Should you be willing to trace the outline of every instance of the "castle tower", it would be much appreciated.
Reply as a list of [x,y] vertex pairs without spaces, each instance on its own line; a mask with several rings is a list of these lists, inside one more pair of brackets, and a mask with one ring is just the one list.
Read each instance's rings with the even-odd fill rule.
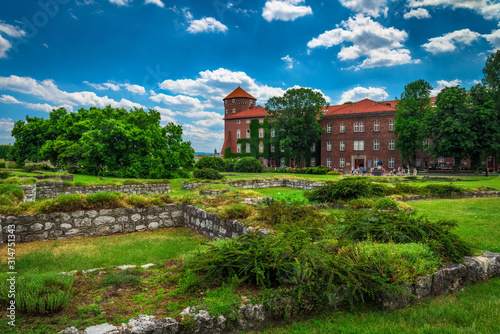
[[241,87],[237,87],[235,90],[223,99],[224,103],[224,113],[225,117],[253,108],[256,104],[256,99],[241,88]]

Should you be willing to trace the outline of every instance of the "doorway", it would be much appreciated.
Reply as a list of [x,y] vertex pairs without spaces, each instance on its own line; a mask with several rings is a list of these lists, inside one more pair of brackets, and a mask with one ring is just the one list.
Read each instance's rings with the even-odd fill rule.
[[355,165],[354,168],[362,168],[366,167],[364,165],[364,159],[355,159],[354,162]]

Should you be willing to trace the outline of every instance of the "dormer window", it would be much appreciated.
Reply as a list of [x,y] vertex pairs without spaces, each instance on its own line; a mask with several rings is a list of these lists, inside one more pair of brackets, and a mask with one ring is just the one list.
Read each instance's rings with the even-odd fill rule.
[[233,108],[232,112],[235,113],[236,113],[236,108]]

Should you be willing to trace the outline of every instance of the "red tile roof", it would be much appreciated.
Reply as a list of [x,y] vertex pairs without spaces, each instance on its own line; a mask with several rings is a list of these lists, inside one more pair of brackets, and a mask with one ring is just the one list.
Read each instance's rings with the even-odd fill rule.
[[234,114],[230,114],[223,119],[229,119],[248,118],[253,118],[269,116],[265,108],[259,105],[256,106],[256,107],[239,112]]
[[367,113],[390,112],[395,112],[394,108],[384,102],[377,102],[367,99],[365,99],[355,103],[338,106],[330,106],[324,115],[327,116],[344,115],[363,114]]
[[234,98],[248,98],[256,100],[256,99],[245,91],[240,87],[238,86],[235,90],[223,99],[224,100]]

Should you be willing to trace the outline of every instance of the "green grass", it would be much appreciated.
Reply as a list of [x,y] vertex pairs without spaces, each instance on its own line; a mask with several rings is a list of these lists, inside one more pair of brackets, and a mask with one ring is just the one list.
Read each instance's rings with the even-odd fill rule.
[[413,201],[406,202],[420,213],[437,220],[442,219],[454,220],[458,222],[458,226],[453,232],[480,249],[495,252],[500,252],[500,197],[493,198],[478,198],[448,199]]
[[[161,263],[167,260],[182,257],[193,250],[196,250],[204,238],[186,229],[168,229],[155,231],[102,237],[25,243],[16,245],[16,271],[22,274],[36,272],[40,273],[51,272],[67,272],[73,270],[83,270],[103,267],[123,265],[143,265],[149,263]],[[0,272],[7,272],[7,244],[2,244],[0,248]]]
[[395,311],[369,310],[351,312],[337,312],[332,314],[320,315],[308,320],[297,322],[293,324],[265,330],[260,333],[286,334],[351,333],[368,333],[372,334],[401,333],[423,334],[436,333],[448,333],[452,334],[461,333],[477,334],[482,333],[500,333],[500,321],[498,321],[500,306],[500,279],[497,278],[488,282],[469,287],[463,291],[442,297],[427,300],[410,307]]

